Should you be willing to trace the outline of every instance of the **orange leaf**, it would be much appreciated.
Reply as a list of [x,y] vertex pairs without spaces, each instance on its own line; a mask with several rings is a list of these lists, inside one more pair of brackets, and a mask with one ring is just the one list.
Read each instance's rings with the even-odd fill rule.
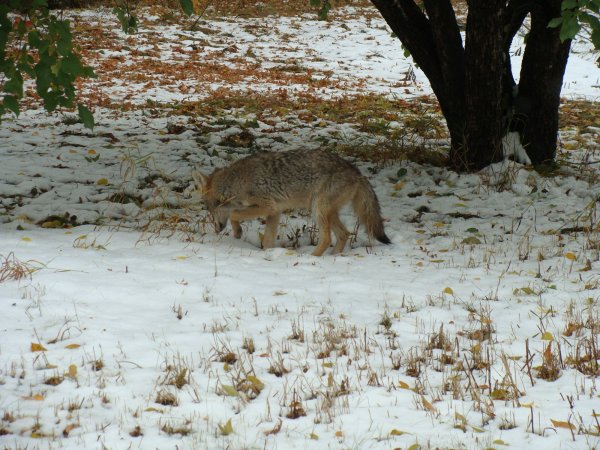
[[31,351],[34,352],[46,351],[47,350],[42,344],[38,343],[31,343]]
[[564,421],[559,421],[551,419],[550,419],[553,425],[558,428],[562,428],[571,430],[575,430],[576,428],[574,425],[568,422]]

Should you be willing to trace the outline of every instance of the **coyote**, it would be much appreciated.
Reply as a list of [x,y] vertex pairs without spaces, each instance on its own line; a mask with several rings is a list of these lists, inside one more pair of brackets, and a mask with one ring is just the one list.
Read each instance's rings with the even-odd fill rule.
[[267,152],[254,154],[239,160],[227,167],[216,170],[209,176],[196,171],[192,174],[197,188],[200,192],[213,219],[216,232],[220,233],[230,219],[235,238],[240,238],[242,233],[240,221],[262,217],[266,217],[266,226],[262,243],[264,249],[274,247],[281,213],[287,209],[309,208],[315,217],[319,231],[319,242],[312,255],[321,256],[331,243],[331,230],[335,235],[337,240],[332,253],[338,253],[343,250],[350,234],[341,221],[338,214],[341,207],[351,202],[355,213],[370,236],[385,244],[391,244],[390,238],[385,233],[377,197],[369,182],[354,165],[338,156],[322,151],[293,150],[285,152]]

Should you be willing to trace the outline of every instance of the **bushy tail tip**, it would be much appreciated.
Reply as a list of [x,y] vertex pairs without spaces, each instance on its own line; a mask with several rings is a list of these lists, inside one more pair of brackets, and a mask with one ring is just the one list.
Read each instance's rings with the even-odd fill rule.
[[375,236],[378,241],[384,244],[388,245],[392,243],[388,236],[384,233],[382,235],[376,236]]
[[385,232],[379,204],[377,197],[372,187],[367,179],[363,177],[360,182],[361,184],[353,200],[353,207],[360,221],[365,227],[369,235],[384,244],[391,244],[391,241]]

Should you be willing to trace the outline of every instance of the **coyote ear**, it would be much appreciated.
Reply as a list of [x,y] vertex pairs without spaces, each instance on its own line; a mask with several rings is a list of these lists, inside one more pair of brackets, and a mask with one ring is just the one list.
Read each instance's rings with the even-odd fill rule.
[[204,191],[208,185],[209,180],[208,176],[198,171],[193,171],[192,173],[192,177],[195,183],[197,189]]

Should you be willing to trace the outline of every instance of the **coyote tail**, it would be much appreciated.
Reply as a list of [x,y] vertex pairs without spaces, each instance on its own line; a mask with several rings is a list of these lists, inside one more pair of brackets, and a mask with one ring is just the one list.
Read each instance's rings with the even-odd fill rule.
[[391,244],[391,241],[385,233],[379,203],[376,195],[368,180],[364,177],[361,177],[358,188],[352,202],[353,209],[358,217],[359,221],[366,229],[369,236],[374,237],[380,242],[386,244]]

